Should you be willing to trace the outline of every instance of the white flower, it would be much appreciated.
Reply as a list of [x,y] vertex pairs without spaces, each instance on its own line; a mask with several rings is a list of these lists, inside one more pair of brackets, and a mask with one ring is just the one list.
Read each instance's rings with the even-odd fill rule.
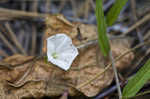
[[47,51],[48,61],[50,61],[52,63],[65,70],[68,70],[70,67],[73,61],[78,54],[78,51],[76,47],[72,44],[72,40],[65,34],[57,34],[53,36],[52,36],[47,39]]

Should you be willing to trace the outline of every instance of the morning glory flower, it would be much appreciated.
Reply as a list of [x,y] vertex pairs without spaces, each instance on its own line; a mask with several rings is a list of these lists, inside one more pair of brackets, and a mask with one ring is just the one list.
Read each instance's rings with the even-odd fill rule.
[[65,34],[57,34],[53,36],[52,36],[47,39],[47,51],[48,61],[57,66],[65,70],[68,70],[70,67],[73,61],[78,54],[78,51],[76,47],[72,44],[72,40]]

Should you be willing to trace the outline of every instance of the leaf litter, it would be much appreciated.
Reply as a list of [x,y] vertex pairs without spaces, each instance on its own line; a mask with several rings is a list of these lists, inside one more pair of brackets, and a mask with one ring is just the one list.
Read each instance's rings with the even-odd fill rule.
[[[114,77],[113,72],[111,68],[109,69],[99,77],[95,80],[85,86],[81,87],[82,88],[77,88],[77,86],[87,81],[92,78],[98,73],[104,71],[105,66],[109,63],[109,59],[105,59],[100,52],[100,50],[97,44],[92,45],[79,50],[79,54],[68,71],[65,71],[57,67],[50,63],[45,62],[43,57],[38,58],[34,56],[25,56],[17,54],[6,58],[0,62],[8,63],[13,69],[0,69],[0,96],[1,99],[20,99],[26,97],[32,97],[37,98],[45,96],[58,96],[63,94],[67,90],[70,96],[77,96],[83,94],[89,97],[93,97],[109,85],[110,85]],[[46,21],[46,26],[45,34],[43,38],[43,54],[47,53],[46,52],[46,40],[48,37],[58,33],[65,33],[72,38],[73,44],[76,46],[87,43],[88,41],[93,40],[97,38],[96,25],[83,24],[78,22],[69,22],[63,15],[57,14],[59,15],[51,15],[47,16]],[[117,40],[112,40],[111,43],[112,52],[114,57],[118,56],[126,50],[130,49],[128,39]],[[134,57],[134,53],[130,53],[117,62],[116,65],[120,70],[128,66]]]

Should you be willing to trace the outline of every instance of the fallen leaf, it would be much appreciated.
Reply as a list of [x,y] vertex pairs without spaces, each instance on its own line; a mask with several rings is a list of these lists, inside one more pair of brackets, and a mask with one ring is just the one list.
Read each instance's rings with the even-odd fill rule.
[[[105,67],[109,62],[109,60],[103,57],[97,44],[92,45],[87,47],[79,50],[79,54],[68,71],[64,71],[61,69],[50,63],[46,63],[43,58],[39,58],[32,56],[15,55],[8,57],[1,61],[11,65],[13,70],[5,69],[0,69],[0,99],[20,99],[24,98],[29,97],[39,98],[45,96],[59,96],[63,94],[67,89],[69,94],[69,95],[76,96],[83,94],[89,97],[93,97],[109,85],[110,85],[114,77],[113,72],[111,68],[109,69],[99,77],[95,80],[85,86],[78,88],[76,87],[94,77],[98,72],[103,72]],[[51,15],[47,17],[46,22],[47,27],[45,31],[44,39],[43,53],[46,53],[46,39],[50,36],[59,33],[64,33],[71,37],[75,46],[79,46],[79,45],[87,43],[89,41],[97,38],[96,25],[83,24],[78,22],[70,22],[61,15]],[[128,43],[125,38],[124,40],[111,41],[111,46],[114,58],[118,56],[126,50],[130,49]],[[131,53],[126,56],[116,63],[116,66],[121,69],[128,65],[132,60],[135,54]]]
[[[67,23],[57,18],[62,16],[63,20],[66,20],[64,16],[59,14],[57,15],[53,15],[47,16],[46,23],[47,26],[44,37],[44,42],[43,53],[46,53],[46,48],[47,48],[46,44],[46,40],[48,37],[58,33],[64,33],[71,37],[75,46],[78,46],[86,43],[97,38],[97,27],[94,25],[85,24],[78,22],[72,22],[71,25],[67,25],[68,21],[67,22]],[[102,72],[107,64],[109,63],[109,60],[104,58],[100,51],[98,45],[93,45],[89,47],[87,47],[83,50],[80,50],[79,55],[73,63],[72,66],[72,68],[80,68],[79,70],[80,70],[79,72],[76,72],[70,71],[70,75],[72,79],[73,83],[77,82],[75,83],[78,85],[84,82],[93,77],[99,72]],[[79,90],[85,94],[85,95],[90,97],[95,95],[104,88],[110,84],[113,78],[112,70],[111,69],[107,71],[104,74],[96,80],[84,87],[80,89],[77,90]],[[116,40],[111,40],[111,47],[113,55],[115,58],[120,55],[125,51],[129,49],[130,49],[129,43],[128,40],[130,39],[120,39]],[[131,53],[127,55],[115,64],[119,69],[121,69],[126,68],[129,63],[130,65],[130,63],[134,57],[134,55],[135,54]],[[81,79],[76,81],[74,78],[76,78]],[[81,70],[80,69],[83,68],[85,69]],[[68,75],[67,72],[66,75]],[[84,74],[84,78],[83,76]],[[87,74],[87,78],[86,76]]]

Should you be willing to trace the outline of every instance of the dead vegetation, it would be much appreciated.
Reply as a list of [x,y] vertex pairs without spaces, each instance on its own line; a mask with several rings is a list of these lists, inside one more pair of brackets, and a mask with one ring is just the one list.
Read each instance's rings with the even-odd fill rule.
[[[75,97],[76,96],[81,97],[81,95],[85,97],[93,97],[110,85],[112,88],[112,83],[114,76],[110,67],[109,70],[106,66],[110,64],[109,60],[104,58],[101,54],[98,46],[96,42],[97,39],[96,18],[94,14],[95,4],[95,0],[83,0],[79,1],[71,0],[43,0],[24,0],[20,1],[16,0],[13,1],[9,0],[0,0],[0,22],[1,20],[0,29],[0,59],[1,57],[0,65],[1,69],[0,70],[0,99],[16,99],[29,98],[33,97],[35,98],[59,96],[67,92],[70,95]],[[147,0],[140,1],[143,3],[138,3],[139,0],[131,0],[126,6],[120,16],[116,24],[108,29],[110,40],[111,38],[111,44],[113,55],[116,59],[127,51],[132,53],[126,55],[117,61],[116,65],[120,71],[120,78],[123,84],[127,78],[127,72],[134,72],[136,68],[140,66],[141,62],[144,63],[142,59],[146,60],[149,55],[149,47],[145,45],[139,48],[135,53],[131,52],[132,49],[131,48],[139,44],[143,44],[145,42],[149,40],[150,33],[149,30],[150,26],[149,22],[150,16],[148,3],[150,2]],[[66,72],[49,63],[45,63],[43,55],[47,54],[46,53],[46,38],[57,33],[65,33],[72,38],[74,44],[79,48],[80,54],[73,63],[70,70]],[[105,14],[114,2],[114,0],[104,0],[104,8]],[[138,64],[136,61],[140,59],[141,60]],[[109,87],[107,91],[112,91]],[[143,6],[141,9],[141,5]],[[107,93],[109,94],[113,92]]]

